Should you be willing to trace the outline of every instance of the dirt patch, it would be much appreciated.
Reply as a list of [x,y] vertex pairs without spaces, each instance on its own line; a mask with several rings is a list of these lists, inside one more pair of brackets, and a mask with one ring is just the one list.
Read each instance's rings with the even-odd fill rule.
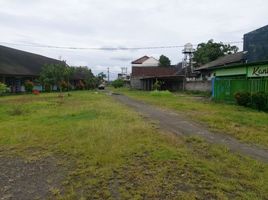
[[60,183],[62,182],[64,175],[64,171],[59,167],[55,158],[51,157],[44,158],[36,161],[28,161],[24,159],[17,157],[0,157],[0,200],[13,200],[18,199],[22,200],[37,199],[47,199],[51,197],[60,193],[61,189]]

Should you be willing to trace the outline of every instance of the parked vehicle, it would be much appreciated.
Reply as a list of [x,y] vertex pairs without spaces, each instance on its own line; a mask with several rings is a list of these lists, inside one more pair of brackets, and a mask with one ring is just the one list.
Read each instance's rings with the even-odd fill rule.
[[105,89],[105,85],[104,84],[100,84],[98,87],[99,90],[104,90]]

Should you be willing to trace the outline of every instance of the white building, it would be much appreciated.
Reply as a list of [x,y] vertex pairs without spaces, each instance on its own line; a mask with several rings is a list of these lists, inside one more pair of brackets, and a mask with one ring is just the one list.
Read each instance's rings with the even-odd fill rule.
[[153,57],[144,56],[136,60],[131,63],[132,65],[132,67],[158,67],[159,65],[159,60],[158,60]]

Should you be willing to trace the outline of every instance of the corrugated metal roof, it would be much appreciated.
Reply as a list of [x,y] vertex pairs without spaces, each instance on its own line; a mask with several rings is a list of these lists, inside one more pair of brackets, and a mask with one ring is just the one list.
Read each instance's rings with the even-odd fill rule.
[[62,61],[35,54],[15,49],[3,46],[0,45],[0,74],[5,75],[26,75],[37,76],[40,74],[42,67],[46,64],[57,64],[62,63]]
[[233,54],[223,56],[215,60],[204,65],[200,67],[195,69],[197,71],[206,69],[210,69],[216,67],[223,66],[231,64],[240,63],[244,62],[245,58],[245,56],[246,52],[243,51]]

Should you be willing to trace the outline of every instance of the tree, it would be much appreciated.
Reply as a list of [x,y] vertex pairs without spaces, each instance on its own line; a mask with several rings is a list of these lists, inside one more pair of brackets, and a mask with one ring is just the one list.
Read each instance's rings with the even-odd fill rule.
[[98,74],[98,78],[102,81],[104,80],[105,77],[106,79],[106,74],[103,73],[105,72],[102,72]]
[[68,82],[69,80],[70,74],[71,72],[69,68],[66,64],[62,64],[53,64],[45,65],[42,69],[41,73],[40,74],[40,80],[42,84],[52,86],[56,85],[60,90],[61,92],[62,90],[62,84],[64,81]]
[[238,51],[238,47],[236,46],[232,46],[229,44],[223,44],[222,42],[218,43],[214,42],[212,38],[211,40],[210,40],[206,43],[202,43],[198,44],[197,49],[194,53],[194,55],[193,59],[195,63],[196,67],[199,66],[203,65],[207,63],[215,60],[220,57],[228,54],[232,54],[237,52]]
[[163,55],[161,55],[159,59],[159,66],[163,67],[167,67],[171,65],[171,62],[169,58]]

